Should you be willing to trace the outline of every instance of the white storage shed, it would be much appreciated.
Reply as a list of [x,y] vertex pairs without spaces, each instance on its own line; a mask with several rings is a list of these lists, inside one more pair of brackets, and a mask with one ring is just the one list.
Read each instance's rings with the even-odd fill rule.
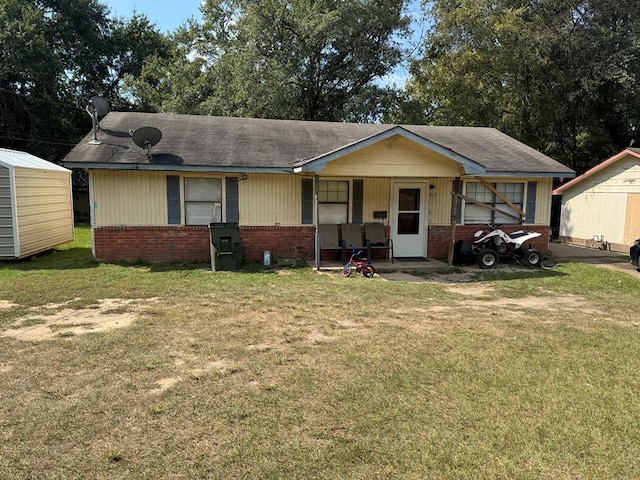
[[640,235],[640,148],[628,148],[594,167],[578,177],[556,189],[553,193],[562,196],[562,205],[559,235],[560,242],[592,247],[603,248],[628,253],[629,248]]
[[71,177],[71,171],[47,161],[24,152],[0,148],[0,260],[9,260],[23,258],[49,249],[74,239],[73,211]]

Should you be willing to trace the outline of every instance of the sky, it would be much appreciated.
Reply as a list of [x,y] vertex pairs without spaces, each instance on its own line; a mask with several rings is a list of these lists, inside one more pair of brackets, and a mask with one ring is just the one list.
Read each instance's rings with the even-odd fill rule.
[[105,0],[100,2],[107,5],[111,12],[111,16],[117,16],[127,18],[131,17],[134,12],[141,14],[145,14],[152,23],[155,23],[159,30],[164,33],[173,31],[192,17],[199,19],[201,18],[199,7],[201,0]]

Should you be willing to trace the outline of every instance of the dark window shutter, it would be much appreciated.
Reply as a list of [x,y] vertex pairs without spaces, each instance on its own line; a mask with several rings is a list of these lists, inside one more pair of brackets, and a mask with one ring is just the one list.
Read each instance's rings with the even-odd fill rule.
[[363,205],[364,187],[364,183],[362,179],[354,179],[352,183],[353,183],[353,190],[352,219],[352,223],[357,224],[363,224]]
[[238,189],[238,179],[235,177],[226,177],[226,223],[239,223],[239,212]]
[[302,214],[302,224],[313,224],[313,212],[314,196],[313,179],[307,178],[302,178],[302,202],[301,206]]
[[168,218],[168,224],[173,225],[181,225],[181,211],[180,188],[180,176],[166,176],[167,184],[167,196]]
[[527,197],[526,212],[525,223],[531,224],[535,223],[536,203],[537,195],[537,182],[528,182],[527,187]]

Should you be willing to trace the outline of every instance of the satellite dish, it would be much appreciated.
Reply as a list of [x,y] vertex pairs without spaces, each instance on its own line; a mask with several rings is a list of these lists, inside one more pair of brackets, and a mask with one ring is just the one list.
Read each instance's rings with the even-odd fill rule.
[[95,111],[100,118],[105,116],[110,111],[110,107],[108,101],[104,97],[98,96],[93,96],[89,101],[89,108]]
[[100,96],[93,96],[89,101],[86,110],[92,118],[92,122],[94,137],[89,143],[94,145],[98,145],[102,143],[101,141],[97,139],[97,133],[99,128],[99,124],[98,119],[105,116],[109,111],[110,109],[108,101],[104,98]]
[[147,155],[150,160],[151,158],[151,147],[155,146],[162,138],[162,133],[159,129],[148,126],[137,128],[132,134],[132,137],[135,144],[142,148],[147,150]]

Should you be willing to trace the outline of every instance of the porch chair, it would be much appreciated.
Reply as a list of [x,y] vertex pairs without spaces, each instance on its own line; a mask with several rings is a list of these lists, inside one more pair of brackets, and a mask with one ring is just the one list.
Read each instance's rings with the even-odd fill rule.
[[320,250],[336,250],[341,252],[342,256],[342,263],[345,263],[344,254],[344,249],[339,239],[338,228],[338,224],[318,224],[318,234]]
[[393,240],[391,239],[386,239],[384,227],[382,223],[365,223],[365,234],[368,258],[371,258],[372,253],[371,251],[375,249],[385,249],[384,258],[387,258],[388,251],[390,252],[392,265],[394,263]]
[[362,229],[360,224],[344,223],[341,226],[342,238],[343,254],[345,261],[350,257],[351,253],[350,253],[353,248],[357,250],[366,250],[366,247],[362,237]]

